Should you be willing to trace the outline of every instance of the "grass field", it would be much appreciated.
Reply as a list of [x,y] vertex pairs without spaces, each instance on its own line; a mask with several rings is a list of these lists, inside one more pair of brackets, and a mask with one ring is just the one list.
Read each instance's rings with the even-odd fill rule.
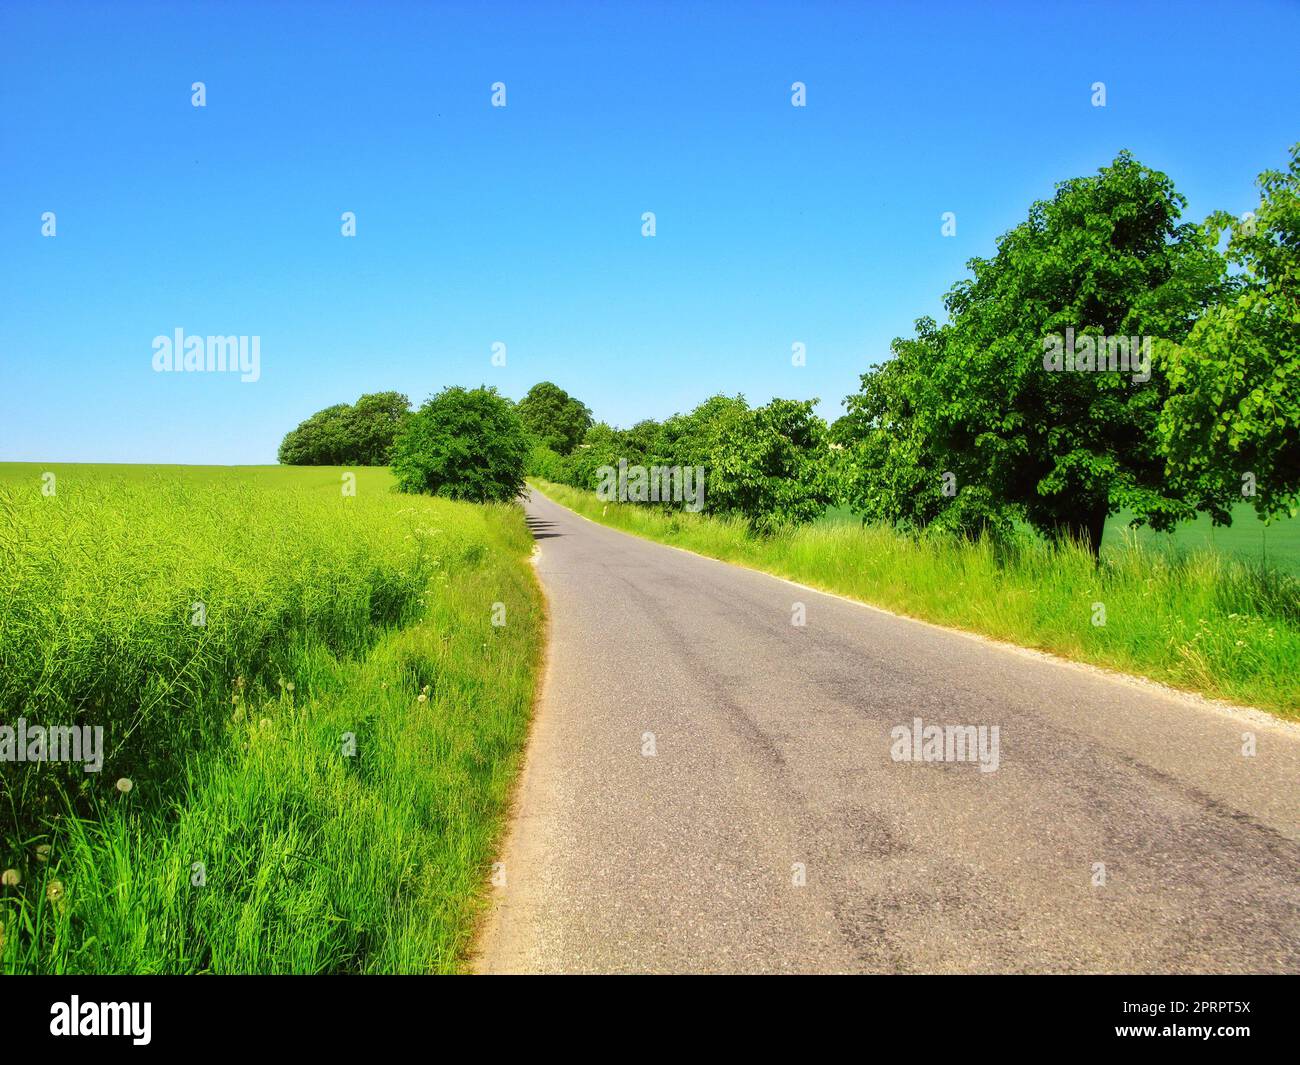
[[[752,537],[743,522],[628,504],[602,503],[591,493],[538,480],[537,486],[553,499],[594,520],[650,538],[765,571],[902,613],[1126,672],[1142,675],[1188,690],[1269,709],[1288,717],[1300,717],[1300,579],[1203,548],[1174,552],[1147,544],[1131,534],[1115,536],[1098,568],[1087,552],[1030,543],[999,558],[989,546],[964,544],[947,539],[911,539],[885,529],[827,520],[767,539]],[[1097,603],[1104,605],[1104,625],[1094,624]]]
[[[0,866],[21,880],[0,888],[0,972],[452,972],[462,963],[483,895],[527,730],[542,634],[542,606],[528,559],[533,544],[518,507],[486,507],[394,494],[388,470],[0,464],[0,722],[103,726],[104,766],[97,774],[64,764],[0,762]],[[356,496],[343,495],[344,472],[356,472]],[[44,472],[55,473],[54,495],[41,494]]]

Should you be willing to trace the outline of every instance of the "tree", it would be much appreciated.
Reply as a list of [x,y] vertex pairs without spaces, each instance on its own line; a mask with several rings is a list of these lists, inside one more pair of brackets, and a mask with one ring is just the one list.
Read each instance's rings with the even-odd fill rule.
[[599,470],[603,465],[616,466],[620,457],[627,457],[625,448],[620,441],[620,432],[603,422],[592,425],[585,435],[582,444],[577,447],[569,458],[568,470],[570,477],[568,483],[583,490],[595,490],[599,481]]
[[773,400],[767,405],[747,412],[723,426],[712,454],[712,466],[706,469],[706,505],[710,510],[738,513],[746,517],[756,532],[770,532],[784,525],[814,520],[825,511],[833,496],[827,475],[828,445],[825,423],[812,412],[816,401]]
[[353,465],[372,466],[387,465],[390,460],[392,443],[405,418],[409,416],[410,400],[398,391],[362,395],[354,405],[336,404],[314,414],[285,436],[279,448],[278,458],[281,463],[292,465]]
[[[1060,183],[1053,199],[1032,204],[1027,220],[999,238],[995,257],[969,261],[973,277],[956,284],[945,297],[948,324],[919,323],[916,339],[894,343],[909,356],[898,366],[866,375],[856,405],[863,433],[874,432],[863,456],[898,459],[859,471],[858,504],[897,521],[928,525],[954,507],[952,524],[965,530],[1018,513],[1049,536],[1074,538],[1099,553],[1106,516],[1121,508],[1131,508],[1140,520],[1165,529],[1194,510],[1167,482],[1156,426],[1169,387],[1159,365],[1140,365],[1146,337],[1182,340],[1203,310],[1223,291],[1223,262],[1207,229],[1178,221],[1185,203],[1168,178],[1122,153],[1096,175]],[[1079,369],[1064,361],[1057,370],[1056,358],[1063,346],[1078,347]],[[1139,339],[1125,371],[1119,340]]]
[[562,456],[543,444],[535,444],[531,447],[526,467],[526,475],[562,484],[572,483],[573,478],[573,456]]
[[349,445],[353,455],[346,461],[362,465],[382,466],[390,463],[393,443],[404,422],[410,415],[410,400],[406,395],[393,391],[362,395],[352,407],[347,419]]
[[663,423],[658,434],[656,458],[660,463],[670,465],[711,467],[721,435],[727,427],[734,424],[748,412],[748,405],[742,395],[731,397],[719,394],[711,397],[686,414],[675,414]]
[[844,449],[832,462],[842,500],[866,521],[886,523],[911,532],[931,527],[972,539],[987,535],[1003,540],[1011,535],[1018,512],[1014,506],[997,500],[985,485],[961,482],[952,467],[962,465],[943,443],[943,400],[935,385],[937,366],[947,357],[946,334],[928,317],[917,320],[915,338],[895,340],[891,346],[894,357],[862,377],[862,391],[846,399],[847,414],[835,423],[831,441]]
[[336,404],[317,412],[286,434],[278,450],[278,461],[283,464],[294,465],[337,465],[346,463],[347,430],[345,420],[350,408],[349,404]]
[[1242,270],[1235,294],[1202,315],[1182,345],[1168,345],[1168,370],[1171,393],[1162,412],[1160,427],[1168,457],[1170,475],[1220,524],[1231,522],[1231,504],[1249,498],[1262,518],[1295,512],[1300,489],[1300,146],[1293,146],[1288,171],[1266,171],[1258,177],[1262,198],[1255,216],[1237,220],[1221,211],[1210,218],[1216,234],[1230,230],[1227,258]]
[[470,390],[454,385],[431,397],[406,421],[393,446],[392,465],[400,491],[425,492],[456,499],[478,502],[496,501],[507,502],[516,498],[524,487],[524,471],[532,442],[513,404],[490,386]]
[[528,431],[543,445],[561,455],[566,455],[572,452],[592,424],[592,413],[585,405],[551,382],[542,382],[533,386],[518,405],[518,413]]
[[650,463],[661,451],[661,424],[651,419],[643,419],[628,429],[619,431],[618,438],[621,445],[627,454],[629,461]]

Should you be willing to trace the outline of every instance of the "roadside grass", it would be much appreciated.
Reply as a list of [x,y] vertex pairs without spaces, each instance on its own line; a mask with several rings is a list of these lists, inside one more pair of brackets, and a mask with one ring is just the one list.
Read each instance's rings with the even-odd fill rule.
[[[535,479],[532,484],[555,501],[603,524],[719,559],[739,563],[900,613],[1159,681],[1185,690],[1268,709],[1288,718],[1300,718],[1300,579],[1205,548],[1181,551],[1154,549],[1130,533],[1120,536],[1097,568],[1087,551],[1032,542],[998,553],[988,543],[971,544],[938,537],[910,538],[884,528],[823,521],[765,538],[751,535],[743,521],[678,512],[636,504],[602,503],[592,493]],[[1104,604],[1105,625],[1094,625],[1094,604]]]
[[[39,475],[0,466],[0,723],[103,725],[106,757],[100,774],[69,766],[0,763],[0,867],[20,873],[21,884],[0,888],[0,973],[454,972],[465,959],[526,737],[540,652],[543,607],[528,559],[533,543],[518,507],[481,507],[389,492],[387,471],[358,471],[356,498],[340,495],[338,470],[279,470],[274,476],[173,467],[112,469],[58,466],[56,496],[41,497]],[[492,625],[493,603],[504,603],[506,625]],[[192,625],[197,602],[205,603],[204,625]]]

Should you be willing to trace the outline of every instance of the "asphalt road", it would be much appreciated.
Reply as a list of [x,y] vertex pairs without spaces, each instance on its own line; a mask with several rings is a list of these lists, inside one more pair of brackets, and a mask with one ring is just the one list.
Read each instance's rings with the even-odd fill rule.
[[[1300,971],[1300,729],[1258,713],[1230,711],[1144,684],[916,622],[598,526],[534,493],[527,510],[541,549],[537,563],[551,615],[549,660],[513,825],[503,855],[505,877],[484,926],[475,966],[483,972],[1217,972]],[[966,760],[896,760],[919,749],[890,732],[920,717],[923,725],[984,726],[986,765],[992,765],[992,726],[998,726],[997,770]],[[1243,732],[1255,735],[1256,755],[1242,755]]]

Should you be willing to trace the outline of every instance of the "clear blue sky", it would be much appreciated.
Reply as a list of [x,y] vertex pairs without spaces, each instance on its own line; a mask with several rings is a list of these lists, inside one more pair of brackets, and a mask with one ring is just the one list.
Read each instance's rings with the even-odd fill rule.
[[[1253,207],[1253,178],[1300,139],[1300,3],[900,3],[448,4],[40,3],[3,0],[0,16],[0,460],[271,463],[282,434],[321,406],[392,388],[419,402],[445,385],[491,383],[517,399],[537,380],[555,380],[615,425],[688,409],[715,391],[820,399],[832,419],[862,373],[919,314],[941,314],[941,294],[1058,180],[1094,171],[1123,147],[1173,177],[1194,216]],[[153,372],[151,340],[180,326],[188,333],[260,335],[262,378]],[[357,212],[357,238],[340,236],[341,212]],[[807,83],[807,108],[790,106],[790,84]],[[494,81],[506,82],[508,107],[489,106]],[[191,82],[206,82],[207,107],[191,107]],[[957,237],[940,236],[942,212],[957,213]],[[492,342],[507,343],[507,367],[490,365]],[[1107,107],[1091,106],[1092,82],[1106,82]],[[657,236],[641,237],[642,212],[656,212]],[[791,367],[792,342],[807,344],[807,366]],[[40,235],[44,211],[57,213],[57,237]]]

